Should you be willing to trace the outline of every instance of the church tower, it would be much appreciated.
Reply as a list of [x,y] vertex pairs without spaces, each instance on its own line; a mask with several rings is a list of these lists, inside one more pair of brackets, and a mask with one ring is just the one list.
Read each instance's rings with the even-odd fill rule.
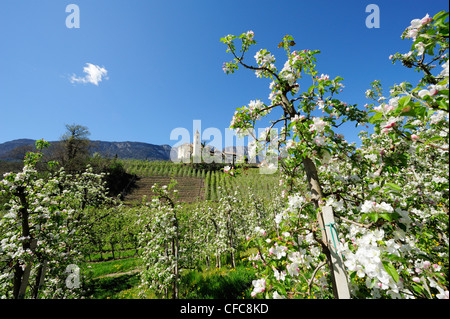
[[201,162],[201,146],[200,133],[196,130],[193,141],[193,154],[194,162]]

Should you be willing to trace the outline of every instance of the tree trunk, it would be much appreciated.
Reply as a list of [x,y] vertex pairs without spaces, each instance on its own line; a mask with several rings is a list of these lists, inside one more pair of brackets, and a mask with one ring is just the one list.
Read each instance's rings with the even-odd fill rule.
[[[18,295],[17,299],[24,299],[28,285],[32,267],[34,265],[33,264],[30,260],[26,266],[24,272],[23,270],[23,274],[20,286]],[[35,251],[36,246],[37,244],[37,240],[32,238],[29,248],[31,251]]]
[[38,294],[40,289],[43,285],[44,283],[45,275],[47,268],[47,263],[44,259],[44,261],[42,261],[41,265],[38,270],[35,283],[33,294],[33,298],[36,299],[38,298]]
[[312,199],[316,207],[318,207],[318,203],[323,197],[322,189],[320,183],[316,167],[312,160],[310,158],[306,157],[307,158],[304,158],[302,162],[304,166],[305,172],[307,176],[307,181],[311,191]]
[[13,298],[18,300],[20,288],[21,287],[22,277],[24,272],[19,262],[18,262],[14,265],[14,269],[13,288]]
[[178,242],[176,238],[174,238],[173,241],[173,250],[175,263],[174,272],[173,292],[172,298],[174,299],[178,299],[179,298],[178,281]]
[[103,260],[103,253],[102,255],[103,251],[102,246],[103,245],[99,244],[99,250],[100,256],[100,260]]
[[234,251],[231,251],[231,265],[234,270],[236,267],[235,260],[235,256]]
[[307,181],[311,192],[311,198],[314,205],[317,210],[317,219],[321,230],[322,240],[320,243],[322,248],[322,252],[326,255],[327,264],[329,268],[332,281],[332,285],[334,298],[338,299],[338,296],[335,277],[334,276],[331,253],[327,245],[327,238],[326,231],[323,219],[322,212],[319,208],[319,201],[323,199],[323,194],[320,182],[318,176],[317,169],[313,161],[309,158],[305,157],[302,162],[304,166],[305,172],[307,177]]
[[175,218],[174,222],[174,226],[176,229],[176,233],[174,238],[173,239],[173,251],[175,263],[174,272],[173,295],[172,298],[175,299],[179,299],[178,276],[179,278],[178,258],[179,260],[178,251],[179,250],[178,243],[178,222],[175,211],[174,210],[174,216]]
[[[19,210],[19,215],[21,220],[22,232],[22,237],[30,238],[30,240],[23,240],[22,247],[24,251],[31,248],[32,244],[37,242],[32,239],[30,237],[30,229],[28,217],[29,217],[28,206],[27,200],[24,192],[24,188],[22,187],[18,189],[17,195],[20,201],[21,207]],[[13,295],[14,299],[24,298],[26,290],[28,283],[28,279],[31,269],[31,264],[28,264],[24,270],[18,261],[14,267],[13,290]]]
[[221,256],[222,255],[218,254],[216,256],[216,268],[221,268]]
[[113,260],[117,259],[115,258],[115,254],[114,243],[112,242],[110,242],[111,247],[112,255]]
[[227,215],[227,226],[228,230],[229,244],[231,259],[231,264],[232,268],[235,268],[235,257],[233,249],[233,232],[231,218],[231,211],[229,211]]

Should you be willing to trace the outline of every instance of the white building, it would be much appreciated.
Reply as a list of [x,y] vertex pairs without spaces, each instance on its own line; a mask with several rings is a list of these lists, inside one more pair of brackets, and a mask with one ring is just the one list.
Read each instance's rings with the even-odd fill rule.
[[200,134],[197,129],[194,135],[193,146],[193,157],[197,158],[201,158],[202,152],[202,147],[200,139]]
[[192,156],[201,159],[202,149],[200,137],[200,134],[197,129],[194,135],[194,138],[193,143],[185,143],[177,147],[177,159],[183,162],[189,162]]
[[184,162],[189,161],[191,157],[192,151],[192,144],[188,143],[185,143],[176,148],[177,153],[177,157],[179,161]]

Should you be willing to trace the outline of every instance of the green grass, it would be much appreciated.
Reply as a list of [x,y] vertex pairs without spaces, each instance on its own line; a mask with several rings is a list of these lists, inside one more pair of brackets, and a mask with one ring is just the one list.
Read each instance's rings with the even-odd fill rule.
[[[180,299],[247,299],[251,298],[251,284],[255,277],[255,270],[251,267],[240,264],[234,270],[229,266],[218,268],[205,269],[201,271],[197,270],[181,270],[179,287],[180,295]],[[140,277],[139,272],[128,274],[120,274],[140,267],[140,260],[137,258],[127,258],[129,259],[84,264],[81,268],[90,279],[86,281],[87,298],[96,299],[140,299],[139,292]],[[143,297],[152,299],[157,298],[152,291],[146,291]],[[118,273],[117,276],[105,276],[105,275]]]
[[[140,280],[139,273],[124,274],[120,275],[120,273],[125,273],[139,268],[141,264],[141,260],[137,257],[130,258],[100,262],[88,263],[81,265],[81,271],[89,278],[86,282],[87,297],[93,299],[111,299],[120,298],[120,294],[121,292],[137,286]],[[107,275],[111,275],[118,274],[117,276],[105,277]]]
[[81,266],[81,271],[87,275],[92,278],[96,278],[102,276],[110,274],[126,272],[140,267],[141,261],[138,257],[131,257],[133,258],[128,258],[117,260],[113,260],[101,262],[86,263]]
[[[93,299],[122,299],[122,293],[127,290],[138,286],[140,281],[139,273],[131,274],[122,275],[115,277],[104,277],[90,280],[86,286],[86,290],[88,291],[88,298]],[[137,295],[133,298],[133,299],[137,298]]]
[[181,278],[180,287],[180,297],[184,299],[236,299],[251,298],[250,294],[251,292],[252,282],[255,278],[253,268],[243,266],[245,265],[240,265],[233,269],[229,267],[216,268],[202,271],[202,272],[195,270],[183,273]]

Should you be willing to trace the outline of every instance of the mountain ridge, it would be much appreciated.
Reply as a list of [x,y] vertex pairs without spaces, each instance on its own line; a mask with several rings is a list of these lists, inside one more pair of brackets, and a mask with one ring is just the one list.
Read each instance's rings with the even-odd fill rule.
[[[162,145],[157,145],[149,143],[128,141],[118,142],[113,142],[97,140],[90,140],[90,154],[98,153],[105,157],[115,157],[123,159],[159,160],[169,160],[172,147],[166,144]],[[31,151],[35,149],[35,139],[22,138],[0,143],[0,160],[19,160],[23,159],[24,151]],[[48,141],[52,145],[57,145],[61,141]]]
[[[144,142],[126,141],[114,141],[90,140],[90,155],[97,153],[104,157],[111,158],[146,160],[152,161],[157,160],[170,160],[171,150],[176,151],[178,147],[172,147],[166,144],[158,145]],[[0,160],[13,161],[23,160],[23,157],[26,152],[35,150],[35,144],[36,140],[27,138],[22,138],[0,143]],[[236,153],[240,155],[248,155],[248,150],[246,146],[230,146],[224,148],[223,151]],[[61,141],[48,141],[51,145],[56,146]]]

